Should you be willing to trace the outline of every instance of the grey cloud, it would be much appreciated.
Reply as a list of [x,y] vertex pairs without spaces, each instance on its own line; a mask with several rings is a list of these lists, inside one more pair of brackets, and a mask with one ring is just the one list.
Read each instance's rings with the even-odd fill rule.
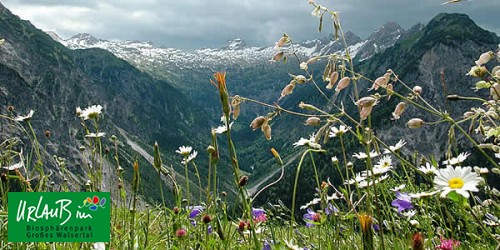
[[[325,18],[325,28],[322,34],[317,33],[318,18],[311,16],[312,6],[305,0],[185,0],[181,1],[161,0],[109,0],[105,1],[51,0],[14,0],[5,2],[6,7],[16,9],[16,14],[30,16],[32,23],[42,28],[55,30],[65,37],[84,32],[105,39],[134,40],[148,40],[160,45],[182,48],[213,47],[221,46],[228,40],[238,37],[245,40],[252,45],[270,45],[285,32],[291,35],[295,41],[326,36],[332,31],[330,18]],[[499,25],[496,21],[496,10],[500,9],[500,0],[472,0],[457,4],[441,5],[441,0],[383,0],[375,1],[361,0],[339,1],[318,1],[339,12],[344,31],[350,30],[362,37],[366,37],[372,32],[388,21],[395,21],[405,29],[419,22],[426,23],[439,12],[451,12],[466,13],[482,27],[499,33]],[[29,6],[45,7],[50,13],[35,13]],[[85,7],[85,11],[79,9],[73,10],[69,7]]]

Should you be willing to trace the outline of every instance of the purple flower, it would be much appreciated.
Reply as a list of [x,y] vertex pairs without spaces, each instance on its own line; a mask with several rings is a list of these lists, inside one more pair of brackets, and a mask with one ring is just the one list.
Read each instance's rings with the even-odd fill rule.
[[193,219],[196,217],[203,211],[204,207],[202,206],[192,206],[187,208],[188,210],[192,210],[191,211],[188,218]]
[[380,231],[380,225],[376,224],[372,224],[374,225],[372,226],[375,231],[378,232]]
[[255,223],[264,222],[266,221],[266,217],[265,210],[260,208],[252,208],[252,216],[255,222]]
[[409,193],[402,193],[398,191],[396,193],[396,199],[392,201],[391,205],[398,208],[398,213],[400,213],[404,210],[413,208],[412,204],[411,203],[411,197],[407,194]]
[[212,226],[210,225],[208,225],[207,229],[207,233],[210,234],[212,234],[213,230],[212,231]]
[[306,227],[310,227],[314,226],[314,222],[320,222],[321,220],[321,216],[320,214],[313,211],[312,209],[308,208],[307,211],[307,213],[303,215],[303,219],[306,221]]
[[330,203],[328,203],[327,207],[325,209],[325,214],[328,215],[333,215],[331,214],[336,213],[340,211]]
[[262,250],[271,250],[271,247],[267,240],[265,241],[264,242]]

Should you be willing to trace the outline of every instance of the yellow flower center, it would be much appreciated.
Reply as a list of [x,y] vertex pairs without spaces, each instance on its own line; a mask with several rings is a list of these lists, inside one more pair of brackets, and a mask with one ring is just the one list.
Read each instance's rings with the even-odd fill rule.
[[449,184],[448,182],[450,188],[455,189],[459,189],[463,187],[464,185],[464,181],[460,178],[453,178],[449,180]]

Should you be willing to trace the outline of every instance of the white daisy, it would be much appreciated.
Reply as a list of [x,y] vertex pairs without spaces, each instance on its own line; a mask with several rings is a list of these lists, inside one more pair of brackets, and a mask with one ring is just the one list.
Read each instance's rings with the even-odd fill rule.
[[415,214],[416,216],[417,211],[412,209],[413,210],[409,210],[401,212],[401,215],[407,218],[412,218]]
[[461,163],[466,160],[466,158],[471,154],[468,152],[464,153],[460,153],[457,157],[455,157],[442,162],[444,163],[441,164],[448,165],[456,165],[460,163]]
[[34,110],[30,110],[30,112],[25,116],[18,116],[15,118],[13,119],[16,121],[27,121],[31,119],[34,113]]
[[182,165],[183,163],[183,165],[188,163],[195,159],[197,156],[198,152],[195,150],[193,150],[193,151],[188,157],[183,159],[181,162]]
[[360,173],[356,173],[355,178],[353,179],[348,180],[344,181],[344,184],[350,184],[359,183],[366,180],[366,176],[364,176]]
[[175,152],[180,154],[186,157],[190,155],[192,150],[192,147],[190,146],[180,146],[178,150],[175,151]]
[[301,210],[302,208],[302,210],[307,208],[313,205],[319,204],[321,201],[321,199],[319,198],[315,198],[306,204],[300,207]]
[[381,176],[378,178],[374,180],[366,181],[366,180],[359,183],[358,186],[359,188],[363,188],[371,186],[375,184],[377,184],[385,180],[390,176],[386,174],[386,175]]
[[104,137],[105,135],[105,133],[103,132],[98,132],[97,134],[95,133],[90,133],[84,136],[87,138],[97,138]]
[[474,172],[472,172],[472,167],[455,167],[448,165],[446,169],[439,169],[436,173],[434,180],[435,188],[438,190],[442,191],[441,197],[446,197],[449,192],[454,191],[459,194],[465,197],[465,198],[469,198],[469,191],[474,192],[480,191],[476,187],[483,179]]
[[437,168],[429,163],[428,161],[425,166],[421,165],[417,170],[418,170],[428,175],[433,175],[437,170]]
[[489,172],[488,168],[482,168],[477,166],[473,166],[475,167],[473,168],[476,173],[481,174],[488,174]]
[[[352,154],[354,155],[352,156],[358,158],[356,159],[364,160],[368,158],[368,155],[366,153],[362,152],[358,153]],[[373,150],[372,150],[369,155],[370,158],[378,157],[379,153]]]
[[296,142],[292,144],[296,147],[301,146],[307,146],[314,149],[321,149],[321,145],[315,142],[315,137],[317,136],[313,133],[310,137],[309,139],[301,138]]
[[400,149],[405,145],[406,145],[406,141],[403,139],[399,140],[394,146],[389,146],[389,149],[384,149],[384,154],[389,154],[393,152],[395,152]]
[[392,164],[392,160],[390,156],[384,156],[374,165],[373,170],[373,174],[375,175],[379,175],[387,172],[393,168]]
[[102,106],[100,105],[93,105],[89,107],[88,107],[83,110],[81,110],[79,117],[84,119],[85,120],[90,119],[88,118],[97,119],[102,110]]
[[350,130],[351,128],[344,125],[340,125],[339,128],[335,127],[331,127],[329,135],[329,137],[335,137],[340,136],[344,134]]
[[[226,125],[224,125],[226,124],[222,125],[214,129],[214,131],[216,134],[220,134],[225,133],[228,129]],[[234,122],[231,122],[229,126],[229,128],[232,128],[232,126]]]

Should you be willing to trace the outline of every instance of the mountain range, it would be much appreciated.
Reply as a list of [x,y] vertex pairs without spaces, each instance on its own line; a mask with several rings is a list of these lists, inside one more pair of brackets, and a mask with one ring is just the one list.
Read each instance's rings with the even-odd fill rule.
[[[180,158],[174,152],[180,145],[190,145],[198,149],[203,163],[203,149],[208,145],[210,128],[218,125],[221,113],[216,89],[209,83],[213,71],[227,71],[228,87],[231,95],[237,94],[270,103],[277,103],[282,107],[296,111],[300,101],[322,106],[321,100],[312,86],[299,86],[294,94],[278,100],[281,91],[290,81],[288,74],[301,74],[299,63],[316,56],[343,52],[344,45],[332,36],[294,43],[285,49],[297,54],[297,58],[290,57],[287,63],[270,62],[276,52],[274,45],[259,47],[247,46],[242,39],[235,39],[220,47],[191,50],[158,47],[149,42],[133,41],[106,41],[87,34],[79,34],[65,40],[51,32],[42,32],[26,21],[21,20],[0,4],[0,37],[6,40],[0,48],[0,102],[5,105],[15,105],[18,115],[34,109],[33,123],[41,128],[35,132],[43,139],[43,130],[51,129],[53,137],[41,142],[48,156],[55,154],[66,157],[78,183],[85,183],[80,166],[82,155],[77,148],[86,144],[73,109],[100,103],[104,108],[103,128],[108,135],[115,134],[120,140],[121,163],[130,177],[133,160],[140,159],[145,166],[151,154],[153,142],[158,141],[168,169],[182,181],[183,175],[179,167]],[[443,97],[448,93],[471,93],[472,79],[463,80],[473,61],[484,51],[497,49],[500,41],[497,35],[482,29],[464,14],[440,14],[425,24],[418,24],[407,30],[394,23],[386,23],[365,40],[350,32],[345,33],[346,42],[356,67],[366,76],[374,79],[390,68],[409,84],[423,86],[422,95],[438,106],[456,115],[463,111],[464,105],[449,105]],[[274,146],[288,162],[287,166],[295,166],[296,149],[291,144],[313,132],[314,128],[303,126],[300,118],[281,115],[273,120],[273,139],[269,141],[247,127],[253,118],[272,110],[246,102],[242,107],[241,116],[234,125],[234,135],[242,168],[250,177],[249,187],[254,188],[268,180],[277,169],[268,149]],[[394,98],[374,109],[373,120],[379,135],[390,142],[408,136],[409,148],[441,157],[445,146],[439,143],[429,147],[428,140],[441,140],[446,137],[441,127],[423,129],[409,136],[403,120],[420,115],[417,110],[409,108],[403,119],[391,122],[388,116],[397,103]],[[143,192],[152,200],[158,199],[157,182],[153,169],[148,166],[144,168]],[[273,194],[286,192],[290,188],[292,168],[281,185],[270,189],[260,200],[272,199]],[[320,61],[310,65],[310,70],[318,83],[322,83],[321,74],[326,62]],[[345,102],[347,108],[353,110],[349,88],[338,100]],[[220,171],[226,181],[220,185],[230,190],[230,171]],[[10,132],[8,123],[2,122],[2,137],[6,138]],[[361,80],[359,84],[364,96],[371,83]],[[442,72],[446,75],[447,92],[443,92],[441,81]],[[47,167],[60,176],[53,162],[48,161]],[[304,190],[311,186],[304,177]],[[326,171],[321,174],[327,176],[331,171]],[[207,169],[200,168],[203,175]],[[111,166],[108,175],[113,173]]]

